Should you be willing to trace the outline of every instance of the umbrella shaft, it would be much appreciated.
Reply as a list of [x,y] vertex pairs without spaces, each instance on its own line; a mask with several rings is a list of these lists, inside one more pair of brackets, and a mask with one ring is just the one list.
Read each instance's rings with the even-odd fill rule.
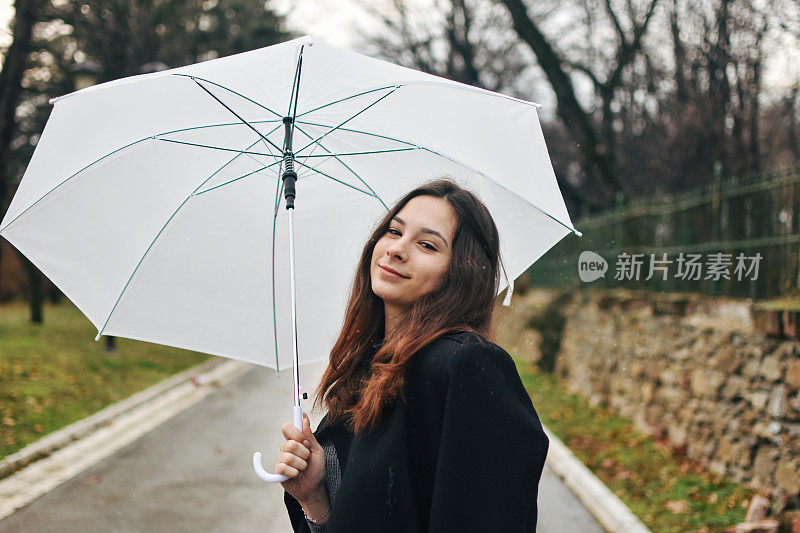
[[284,168],[282,176],[284,184],[284,194],[288,216],[290,273],[291,305],[292,335],[293,356],[294,404],[296,408],[300,406],[299,360],[296,302],[295,248],[294,231],[294,201],[296,194],[295,186],[297,175],[294,170],[294,157],[292,149],[293,117],[286,116],[282,119],[285,126],[284,155]]
[[294,362],[293,367],[294,393],[294,406],[300,406],[299,361],[297,326],[296,297],[295,268],[294,224],[293,216],[294,212],[293,207],[288,209],[289,246],[290,268],[291,311],[292,327],[292,341]]

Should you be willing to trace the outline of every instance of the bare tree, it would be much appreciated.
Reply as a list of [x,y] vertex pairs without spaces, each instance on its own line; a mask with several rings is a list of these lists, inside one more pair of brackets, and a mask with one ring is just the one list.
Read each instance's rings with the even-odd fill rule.
[[[615,94],[623,82],[623,73],[642,49],[642,40],[653,17],[658,0],[647,0],[639,14],[633,2],[626,2],[623,9],[618,8],[609,0],[601,1],[605,16],[614,29],[615,50],[610,61],[603,61],[601,65],[589,63],[582,59],[569,59],[542,30],[536,17],[532,15],[522,0],[497,0],[507,8],[513,20],[514,27],[520,39],[528,45],[534,53],[554,92],[558,103],[558,114],[574,139],[579,145],[586,161],[588,171],[600,178],[607,188],[606,206],[612,202],[615,194],[623,191],[616,165],[616,135],[614,127],[615,112],[611,109]],[[599,126],[593,118],[592,109],[585,109],[576,95],[574,78],[570,74],[569,67],[586,75],[591,81],[600,100]],[[593,13],[585,3],[583,12]],[[589,17],[590,24],[595,23],[595,17]],[[622,10],[628,19],[623,23]]]
[[[764,117],[769,112],[761,107],[765,99],[763,78],[769,43],[767,38],[771,24],[767,15],[754,7],[754,3],[746,0],[715,0],[701,4],[673,0],[670,17],[670,30],[673,50],[675,94],[662,99],[663,121],[671,120],[673,133],[665,141],[665,152],[678,166],[681,175],[695,183],[710,175],[715,165],[720,165],[724,174],[745,174],[760,172],[765,164]],[[785,104],[776,100],[771,105],[780,107]],[[783,132],[791,134],[791,127]]]
[[517,85],[521,73],[531,68],[531,58],[518,44],[513,33],[509,31],[505,14],[496,6],[481,0],[434,0],[430,6],[412,7],[401,0],[392,0],[382,7],[363,0],[359,5],[383,25],[381,29],[363,36],[371,52],[394,62],[453,80],[495,91],[503,91],[519,95],[529,92]]

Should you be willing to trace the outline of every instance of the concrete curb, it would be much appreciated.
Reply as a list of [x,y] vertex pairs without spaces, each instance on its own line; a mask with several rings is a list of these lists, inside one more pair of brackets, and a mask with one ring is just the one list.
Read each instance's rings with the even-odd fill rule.
[[107,407],[88,417],[75,422],[42,438],[0,461],[0,480],[10,476],[15,472],[36,461],[46,457],[65,446],[102,427],[107,425],[115,418],[137,407],[170,389],[219,365],[223,361],[212,359],[175,375],[129,397]]
[[548,428],[543,425],[545,432],[550,440],[547,459],[547,463],[579,500],[597,520],[605,530],[614,533],[650,533],[650,531],[610,489],[601,482]]
[[199,401],[216,389],[253,368],[251,364],[233,360],[211,360],[158,383],[89,417],[53,433],[0,462],[0,471],[5,479],[0,480],[0,520],[122,448]]

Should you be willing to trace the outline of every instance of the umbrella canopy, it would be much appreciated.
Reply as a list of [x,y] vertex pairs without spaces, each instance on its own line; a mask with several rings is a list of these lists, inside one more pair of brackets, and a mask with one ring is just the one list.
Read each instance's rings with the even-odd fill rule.
[[446,174],[480,195],[497,223],[507,276],[501,290],[569,232],[575,233],[557,184],[540,127],[536,105],[339,49],[307,36],[270,47],[189,66],[104,83],[55,99],[54,109],[17,192],[0,226],[0,232],[62,290],[102,333],[180,347],[281,369],[292,366],[292,326],[289,305],[288,223],[282,212],[284,117],[292,117],[297,196],[295,219],[297,300],[300,363],[326,359],[341,322],[359,254],[377,219],[402,195],[421,182]]

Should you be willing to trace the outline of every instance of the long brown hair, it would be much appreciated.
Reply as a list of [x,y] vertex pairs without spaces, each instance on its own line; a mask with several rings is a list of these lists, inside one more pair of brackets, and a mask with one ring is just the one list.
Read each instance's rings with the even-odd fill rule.
[[[471,331],[491,339],[492,314],[500,277],[499,238],[496,226],[487,208],[475,195],[448,179],[436,179],[410,191],[384,216],[364,246],[356,272],[342,328],[330,355],[329,364],[316,391],[315,406],[324,403],[328,409],[328,423],[343,419],[353,432],[377,427],[384,407],[390,404],[402,391],[404,372],[414,355],[433,340],[451,331]],[[384,302],[371,289],[370,267],[373,251],[378,239],[386,233],[393,218],[412,198],[423,195],[444,199],[452,206],[458,220],[454,236],[451,259],[445,278],[437,289],[421,297],[400,317],[393,331],[373,357],[371,374],[363,370],[374,344],[381,341],[384,328]]]

